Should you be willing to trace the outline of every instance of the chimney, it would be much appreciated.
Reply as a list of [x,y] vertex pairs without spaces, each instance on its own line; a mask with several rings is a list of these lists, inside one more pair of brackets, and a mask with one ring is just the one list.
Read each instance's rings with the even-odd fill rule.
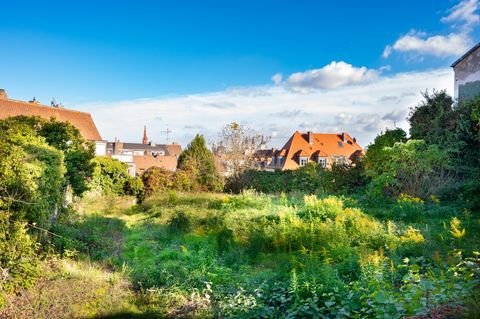
[[115,144],[115,148],[114,153],[116,155],[122,155],[123,151],[123,141],[122,143],[119,139]]
[[345,132],[342,132],[341,137],[341,138],[343,142],[346,142],[346,137]]
[[308,131],[308,143],[311,145],[313,145],[313,133],[310,131]]
[[6,99],[8,98],[7,93],[5,89],[0,89],[0,99]]

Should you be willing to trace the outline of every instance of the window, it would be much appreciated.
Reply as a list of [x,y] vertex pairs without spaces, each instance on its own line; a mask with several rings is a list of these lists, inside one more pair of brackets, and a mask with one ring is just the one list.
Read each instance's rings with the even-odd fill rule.
[[344,165],[346,162],[345,156],[335,156],[334,159],[335,164],[338,165]]
[[277,159],[277,165],[281,166],[283,163],[283,156],[278,156]]
[[300,166],[305,166],[308,162],[309,158],[308,160],[308,157],[300,157]]
[[318,163],[321,167],[325,168],[327,165],[327,158],[325,157],[319,157],[318,159]]

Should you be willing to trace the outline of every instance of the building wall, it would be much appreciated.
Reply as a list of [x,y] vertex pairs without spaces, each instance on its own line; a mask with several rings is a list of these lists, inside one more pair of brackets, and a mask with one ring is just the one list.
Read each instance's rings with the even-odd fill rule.
[[107,147],[107,142],[105,141],[95,141],[95,155],[98,156],[105,156],[107,153],[106,149]]
[[480,47],[479,47],[454,67],[455,79],[454,93],[454,97],[459,100],[467,98],[471,98],[479,94],[480,94]]

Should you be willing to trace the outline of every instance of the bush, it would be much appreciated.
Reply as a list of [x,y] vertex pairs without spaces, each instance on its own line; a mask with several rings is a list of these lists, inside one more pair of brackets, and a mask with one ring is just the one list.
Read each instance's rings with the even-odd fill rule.
[[191,220],[191,219],[185,212],[181,211],[177,211],[170,219],[167,224],[170,231],[170,232],[175,233],[185,233],[189,231],[192,225]]
[[[128,173],[127,165],[115,159],[108,157],[95,157],[92,161],[94,168],[91,181],[90,181],[89,185],[91,189],[101,194],[106,195],[114,194],[115,195],[124,195],[128,183],[131,178]],[[135,187],[139,185],[132,185]]]
[[343,202],[335,197],[329,197],[322,199],[318,199],[316,195],[306,195],[304,198],[304,209],[298,213],[298,216],[306,220],[310,220],[317,219],[324,221],[328,219],[333,220],[343,209]]
[[36,255],[36,245],[33,239],[27,233],[26,224],[18,221],[11,221],[10,214],[4,211],[0,211],[0,309],[2,305],[2,294],[10,293],[20,288],[26,288],[32,285],[35,279],[39,274],[39,261]]

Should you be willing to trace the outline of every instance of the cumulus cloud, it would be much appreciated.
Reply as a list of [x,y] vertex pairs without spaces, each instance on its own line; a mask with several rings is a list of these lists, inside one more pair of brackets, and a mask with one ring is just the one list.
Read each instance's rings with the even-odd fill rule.
[[379,71],[366,68],[367,67],[356,67],[343,61],[332,61],[331,63],[321,68],[304,71],[291,74],[284,82],[282,78],[277,74],[272,77],[274,83],[278,85],[282,84],[286,87],[298,92],[307,92],[313,89],[333,89],[346,86],[370,83],[371,82],[377,80],[379,77]]
[[448,10],[449,14],[441,19],[442,22],[449,24],[457,30],[448,34],[427,35],[427,33],[418,31],[414,29],[399,38],[392,44],[386,45],[382,54],[383,58],[387,58],[394,52],[405,53],[412,54],[421,59],[425,56],[432,56],[440,58],[454,57],[462,54],[472,46],[473,41],[470,35],[472,28],[480,23],[480,17],[477,13],[479,6],[478,0],[464,0]]
[[[290,135],[297,130],[304,131],[308,129],[320,132],[338,132],[345,131],[356,137],[362,145],[368,145],[380,131],[393,126],[393,120],[398,127],[407,129],[408,125],[403,114],[407,113],[409,108],[418,104],[422,99],[420,92],[426,89],[446,89],[450,92],[453,85],[452,71],[448,68],[431,71],[404,73],[387,76],[380,76],[373,82],[366,82],[355,85],[338,87],[334,90],[312,90],[304,94],[299,94],[284,86],[260,86],[239,88],[209,93],[151,99],[132,100],[113,102],[99,102],[73,106],[77,109],[87,111],[91,113],[104,139],[112,140],[116,137],[129,142],[140,142],[143,134],[143,125],[147,124],[148,136],[157,143],[165,143],[167,126],[171,131],[170,140],[186,146],[197,133],[204,134],[208,141],[215,141],[221,128],[226,124],[233,122],[246,123],[253,129],[273,138],[269,145],[277,148],[283,146]],[[205,104],[221,104],[226,101],[233,103],[233,107],[222,108],[207,106]],[[381,97],[398,97],[398,99],[386,98],[387,102]],[[156,116],[162,116],[162,121],[155,120]],[[283,114],[288,116],[272,116],[272,114]]]
[[276,73],[276,74],[271,77],[273,78],[271,78],[274,83],[274,84],[279,85],[282,81],[283,77],[282,74],[278,73]]
[[427,37],[423,33],[413,30],[397,40],[390,49],[386,48],[383,55],[386,57],[394,50],[400,52],[407,52],[416,53],[420,55],[430,55],[443,58],[444,57],[458,56],[464,53],[471,45],[471,40],[469,36],[465,34],[459,34],[453,33],[446,35],[438,35]]

